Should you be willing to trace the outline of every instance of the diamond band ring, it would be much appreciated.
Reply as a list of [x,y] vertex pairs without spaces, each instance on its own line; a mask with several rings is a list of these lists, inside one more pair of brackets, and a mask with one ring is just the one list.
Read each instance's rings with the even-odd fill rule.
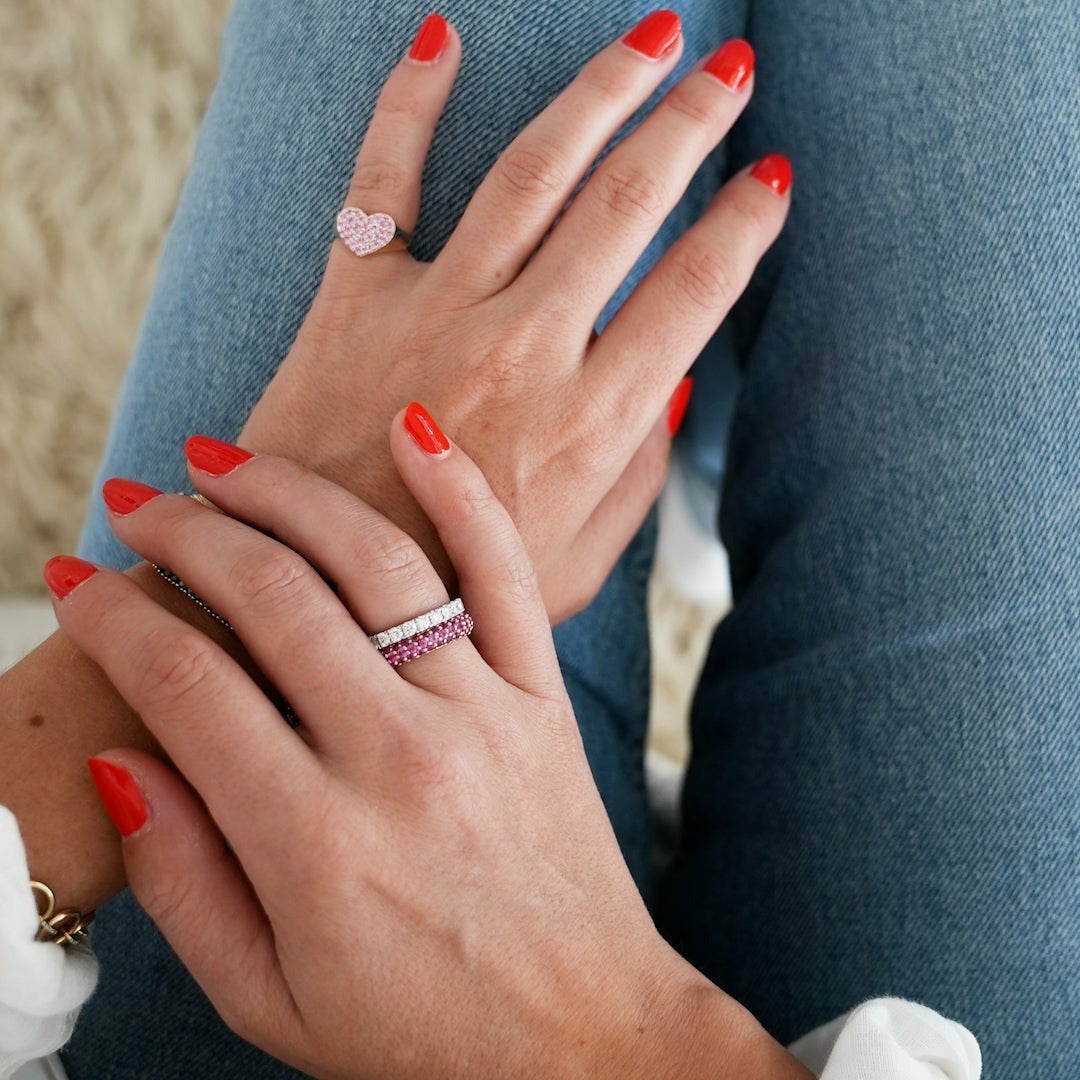
[[370,641],[381,651],[406,639],[439,626],[463,614],[465,610],[463,602],[459,597],[433,610],[371,636]]

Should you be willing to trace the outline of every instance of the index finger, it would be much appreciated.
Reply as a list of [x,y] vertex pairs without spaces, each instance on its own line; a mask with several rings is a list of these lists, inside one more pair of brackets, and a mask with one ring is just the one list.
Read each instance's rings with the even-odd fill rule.
[[200,794],[217,823],[242,857],[257,843],[249,827],[252,820],[275,822],[293,816],[279,779],[283,773],[317,768],[315,756],[241,667],[223,649],[181,619],[165,611],[127,576],[69,556],[57,556],[46,565],[45,574],[60,627],[89,658],[99,665],[119,693],[144,722],[176,766]]

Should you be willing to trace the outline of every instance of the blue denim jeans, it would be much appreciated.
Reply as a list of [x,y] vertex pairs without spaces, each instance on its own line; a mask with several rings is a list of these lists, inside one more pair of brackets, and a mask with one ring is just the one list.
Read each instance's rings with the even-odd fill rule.
[[[645,527],[591,608],[556,632],[591,765],[630,866],[668,939],[785,1041],[874,994],[908,995],[965,1022],[979,1037],[991,1076],[1073,1077],[1080,1054],[1080,806],[1078,800],[1080,433],[1077,371],[1080,130],[1075,111],[1075,72],[1056,44],[1077,40],[1074,1],[891,4],[834,0],[687,0],[683,69],[727,36],[748,36],[758,53],[756,96],[725,146],[714,154],[613,303],[614,307],[732,171],[770,148],[789,154],[796,171],[791,219],[703,360],[686,451],[706,466],[728,440],[721,519],[737,603],[716,634],[696,699],[681,848],[662,880],[652,881],[642,767],[649,659],[643,607],[653,528]],[[224,37],[222,67],[128,374],[102,471],[184,489],[182,439],[192,431],[233,438],[290,344],[317,287],[356,148],[379,85],[427,9],[422,4],[361,5],[341,0],[239,0]],[[499,149],[599,48],[648,9],[620,0],[552,6],[458,0],[443,7],[465,38],[466,60],[426,168],[424,206],[413,246],[421,258],[437,252]],[[95,937],[103,980],[63,1058],[72,1079],[296,1076],[229,1033],[129,896],[101,911]],[[119,565],[129,562],[95,505],[85,528],[83,554]],[[731,405],[706,388],[727,386],[738,375],[730,432],[719,428]]]

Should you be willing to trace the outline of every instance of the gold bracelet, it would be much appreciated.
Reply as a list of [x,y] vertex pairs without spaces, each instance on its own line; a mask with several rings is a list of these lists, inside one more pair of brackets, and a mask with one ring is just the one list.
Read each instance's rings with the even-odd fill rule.
[[45,897],[45,910],[38,909],[40,925],[34,940],[49,942],[65,947],[83,940],[86,936],[87,929],[94,917],[93,911],[85,915],[75,910],[57,910],[55,895],[49,887],[40,881],[32,880],[29,888]]

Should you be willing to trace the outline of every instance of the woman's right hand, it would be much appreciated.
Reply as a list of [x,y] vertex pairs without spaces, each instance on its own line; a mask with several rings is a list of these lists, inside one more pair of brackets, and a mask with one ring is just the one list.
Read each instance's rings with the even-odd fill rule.
[[[417,262],[397,244],[361,259],[335,239],[321,287],[296,341],[238,439],[248,449],[286,455],[359,494],[418,539],[447,580],[452,572],[432,528],[399,481],[386,450],[386,427],[404,402],[419,396],[454,430],[469,432],[465,446],[511,513],[539,573],[548,615],[555,622],[587,605],[643,519],[663,483],[669,448],[667,407],[691,364],[727,313],[785,220],[790,166],[775,154],[736,175],[722,188],[701,220],[672,246],[596,338],[596,319],[676,203],[703,159],[725,135],[750,98],[753,56],[745,42],[729,42],[672,88],[646,119],[606,157],[560,217],[576,186],[615,133],[671,71],[683,51],[679,21],[672,12],[656,12],[592,59],[568,88],[509,145],[479,188],[446,246],[431,264]],[[391,215],[410,232],[418,215],[421,171],[431,136],[456,74],[462,47],[455,31],[433,15],[417,41],[434,59],[403,58],[386,84],[361,148],[345,204]]]
[[[173,568],[230,621],[249,653],[295,709],[301,728],[291,731],[269,698],[219,647],[155,604],[125,576],[73,559],[55,559],[46,571],[64,632],[100,666],[167,751],[175,769],[135,749],[114,750],[91,764],[100,791],[121,833],[131,889],[228,1023],[258,1046],[318,1077],[727,1077],[808,1080],[808,1075],[743,1009],[684,961],[657,933],[624,861],[594,781],[561,677],[537,581],[517,534],[480,472],[455,444],[436,454],[414,432],[415,405],[392,424],[392,461],[436,527],[456,568],[475,632],[393,668],[367,637],[450,599],[419,547],[353,495],[290,462],[258,454],[220,477],[192,468],[195,487],[226,513],[128,481],[109,481],[110,522],[119,539],[146,558]],[[389,545],[409,554],[396,572],[375,569],[369,552]]]

